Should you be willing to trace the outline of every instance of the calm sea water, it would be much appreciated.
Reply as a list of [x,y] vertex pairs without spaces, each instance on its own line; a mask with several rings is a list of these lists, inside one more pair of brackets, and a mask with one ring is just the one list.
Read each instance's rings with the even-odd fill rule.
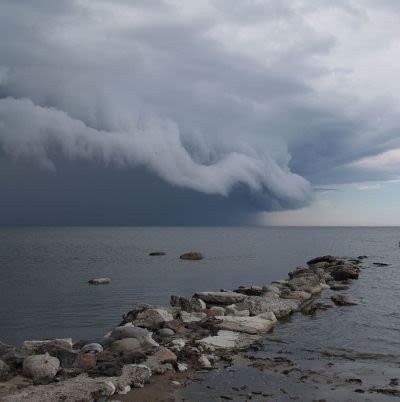
[[[351,291],[362,303],[359,307],[351,309],[332,309],[328,317],[309,320],[294,317],[297,326],[289,326],[284,335],[290,337],[290,328],[307,334],[304,347],[326,346],[327,334],[333,346],[360,352],[371,352],[400,359],[400,228],[394,228],[203,228],[75,228],[19,227],[0,229],[0,341],[17,344],[26,339],[72,336],[75,340],[101,336],[120,321],[122,315],[141,302],[168,304],[171,294],[190,295],[197,290],[214,290],[252,284],[266,284],[275,279],[284,278],[289,270],[314,256],[325,254],[349,256],[370,255],[369,263],[380,261],[390,263],[390,267],[366,269]],[[194,262],[179,260],[179,254],[192,250],[198,250],[204,254],[205,260]],[[86,281],[92,277],[112,277],[112,284],[108,286],[89,286]],[[148,253],[155,250],[164,251],[168,254],[162,257],[149,257]]]

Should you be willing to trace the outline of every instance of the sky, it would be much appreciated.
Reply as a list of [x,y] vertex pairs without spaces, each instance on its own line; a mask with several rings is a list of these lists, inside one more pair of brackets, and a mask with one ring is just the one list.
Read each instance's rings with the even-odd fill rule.
[[400,210],[396,203],[400,198],[400,41],[400,2],[393,0],[244,0],[184,0],[59,0],[0,0],[0,224],[88,225],[400,225]]

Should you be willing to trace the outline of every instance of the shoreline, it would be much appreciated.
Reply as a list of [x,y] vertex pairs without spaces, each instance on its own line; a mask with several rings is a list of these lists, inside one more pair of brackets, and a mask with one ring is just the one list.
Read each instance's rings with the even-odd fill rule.
[[[352,280],[358,278],[363,256],[356,258],[338,258],[330,256],[322,256],[309,261],[306,266],[301,266],[290,272],[287,280],[273,281],[270,285],[241,287],[236,289],[195,293],[191,299],[179,296],[171,296],[171,306],[140,305],[126,314],[121,325],[102,338],[74,343],[70,340],[25,341],[22,348],[17,349],[0,343],[0,358],[3,363],[3,379],[9,377],[8,381],[0,383],[0,401],[16,402],[21,400],[40,401],[106,401],[111,395],[116,394],[111,400],[121,399],[127,401],[134,397],[138,400],[140,391],[131,388],[142,387],[151,379],[152,385],[148,386],[148,392],[141,391],[145,396],[155,388],[153,398],[162,397],[156,393],[164,392],[169,384],[174,388],[171,378],[188,378],[197,370],[210,370],[224,362],[228,363],[242,351],[249,350],[282,319],[299,310],[308,315],[330,307],[319,301],[319,296],[324,289],[345,290],[350,286]],[[350,305],[355,303],[342,294],[332,301],[339,305]],[[86,388],[86,395],[76,391],[82,386]],[[159,383],[164,376],[164,384],[162,388],[153,385]]]

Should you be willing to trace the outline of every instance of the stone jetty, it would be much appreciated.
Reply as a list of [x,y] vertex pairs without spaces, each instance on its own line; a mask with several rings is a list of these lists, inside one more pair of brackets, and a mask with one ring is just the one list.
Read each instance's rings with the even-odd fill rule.
[[362,258],[338,258],[329,255],[315,258],[289,272],[287,279],[275,281],[266,285],[241,286],[233,290],[209,291],[198,291],[190,298],[173,294],[169,306],[139,305],[124,315],[122,322],[108,333],[98,338],[73,342],[71,338],[36,341],[25,341],[21,347],[17,348],[0,342],[0,401],[7,402],[28,401],[32,402],[61,401],[67,402],[104,401],[113,394],[124,394],[136,387],[143,387],[152,375],[162,375],[168,372],[181,372],[187,370],[209,370],[218,362],[248,348],[260,339],[284,318],[296,311],[311,314],[335,305],[350,306],[357,303],[344,295],[337,294],[332,298],[333,304],[329,306],[320,302],[319,295],[325,289],[343,290],[351,285],[351,281],[359,277]]

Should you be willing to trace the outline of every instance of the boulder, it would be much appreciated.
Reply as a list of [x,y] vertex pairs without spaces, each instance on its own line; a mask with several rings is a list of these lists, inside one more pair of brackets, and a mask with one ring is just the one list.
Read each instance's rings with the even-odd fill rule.
[[55,338],[57,339],[43,340],[28,340],[23,342],[22,347],[22,352],[28,354],[43,354],[47,352],[55,346],[56,347],[62,348],[69,351],[72,351],[73,344],[71,338]]
[[277,318],[281,318],[290,314],[298,308],[298,303],[293,300],[282,299],[274,296],[267,295],[265,296],[255,296],[249,297],[243,302],[237,305],[239,309],[245,309],[249,310],[251,316],[261,314],[267,312],[273,312]]
[[245,317],[250,315],[250,314],[249,310],[239,310],[237,306],[238,305],[233,304],[228,306],[225,309],[225,313],[226,315],[235,316],[240,316]]
[[134,322],[136,325],[147,328],[154,329],[158,328],[166,322],[174,320],[174,316],[167,311],[163,309],[157,308],[150,308],[138,313]]
[[175,333],[172,329],[168,328],[161,328],[158,332],[158,334],[159,336],[164,338],[166,337],[170,337],[175,335]]
[[278,321],[274,313],[272,312],[267,312],[265,313],[260,314],[256,317],[262,318],[266,320],[273,321],[271,322],[276,323]]
[[188,313],[184,311],[182,311],[180,315],[183,323],[189,323],[198,322],[206,318],[207,316],[205,313],[201,312],[196,312]]
[[162,372],[162,370],[160,370],[162,365],[166,363],[176,362],[177,360],[177,356],[172,351],[167,348],[163,347],[161,347],[143,363],[153,371]]
[[170,344],[169,344],[171,349],[178,352],[182,350],[185,347],[186,343],[184,339],[180,338],[172,340]]
[[101,344],[97,343],[92,343],[84,345],[81,349],[81,353],[93,352],[94,353],[99,353],[103,352],[103,347]]
[[318,276],[313,273],[309,274],[302,274],[298,276],[293,277],[288,283],[289,288],[293,291],[305,291],[309,293],[314,294],[321,292],[320,284],[320,280]]
[[60,366],[60,363],[58,359],[54,357],[52,357],[47,353],[43,355],[36,355],[28,356],[24,359],[23,366],[23,372],[24,376],[31,378],[35,380],[51,380],[55,377]]
[[223,307],[217,306],[212,306],[211,308],[210,306],[210,310],[214,315],[215,316],[221,316],[225,315],[225,309]]
[[275,294],[279,296],[281,291],[280,290],[277,286],[269,285],[265,286],[264,285],[263,289],[265,293],[271,293]]
[[323,262],[332,263],[337,261],[338,260],[334,257],[330,255],[327,255],[318,257],[312,259],[307,262],[308,265],[311,265]]
[[190,300],[190,304],[192,311],[196,312],[200,312],[205,309],[206,309],[206,305],[204,301],[198,298],[193,298]]
[[5,381],[8,379],[10,372],[10,368],[4,361],[0,359],[0,383],[1,381]]
[[193,297],[200,299],[207,304],[220,304],[227,305],[241,302],[245,300],[246,296],[242,294],[228,291],[224,292],[199,292],[195,293]]
[[89,280],[88,283],[92,285],[96,285],[111,284],[111,282],[112,282],[110,278],[105,278],[105,277],[103,278],[94,278]]
[[224,330],[219,330],[216,336],[210,336],[196,341],[196,343],[206,349],[212,350],[217,349],[240,349],[249,347],[254,342],[260,338],[257,336],[230,331]]
[[281,296],[282,298],[287,299],[292,299],[297,300],[301,303],[302,303],[311,298],[311,293],[309,293],[305,291],[293,291],[291,292],[290,292]]
[[5,354],[11,351],[15,351],[17,349],[14,346],[6,344],[0,341],[0,357]]
[[185,260],[200,260],[204,258],[200,252],[195,252],[191,251],[193,252],[188,252],[181,255],[180,254],[180,259]]
[[347,263],[344,264],[336,265],[328,268],[330,274],[335,281],[344,281],[350,279],[358,279],[359,275],[360,269],[359,267],[353,264]]
[[112,343],[111,348],[112,351],[125,354],[130,354],[139,352],[143,352],[143,347],[139,340],[135,338],[123,338],[125,339],[118,340]]
[[183,310],[183,311],[190,312],[192,311],[192,306],[190,301],[188,298],[181,296],[171,295],[170,301],[170,305],[173,307],[177,307]]
[[271,320],[265,319],[259,316],[247,317],[223,316],[219,316],[215,318],[222,321],[215,326],[219,329],[233,331],[237,332],[241,332],[254,335],[263,332],[267,332],[273,328],[274,324]]
[[209,369],[212,368],[212,365],[210,361],[205,355],[201,355],[198,359],[198,363],[199,363],[201,368],[205,369]]
[[293,271],[289,272],[289,278],[292,279],[299,276],[310,275],[314,275],[314,271],[309,267],[299,266],[300,267],[296,267]]
[[94,353],[89,352],[87,353],[79,353],[74,363],[74,367],[87,371],[96,367],[97,361],[96,354]]
[[263,287],[257,286],[249,286],[251,287],[240,286],[240,287],[234,290],[234,292],[239,293],[250,296],[258,296],[262,295],[265,291]]
[[358,303],[354,301],[349,297],[345,295],[340,294],[336,294],[332,296],[331,295],[331,299],[336,305],[343,306],[354,305],[358,305]]
[[149,331],[143,328],[138,327],[126,326],[121,326],[115,328],[111,333],[111,337],[117,340],[121,340],[125,338],[132,338],[137,340],[141,346],[145,348],[152,347],[156,347],[160,346],[153,340]]

